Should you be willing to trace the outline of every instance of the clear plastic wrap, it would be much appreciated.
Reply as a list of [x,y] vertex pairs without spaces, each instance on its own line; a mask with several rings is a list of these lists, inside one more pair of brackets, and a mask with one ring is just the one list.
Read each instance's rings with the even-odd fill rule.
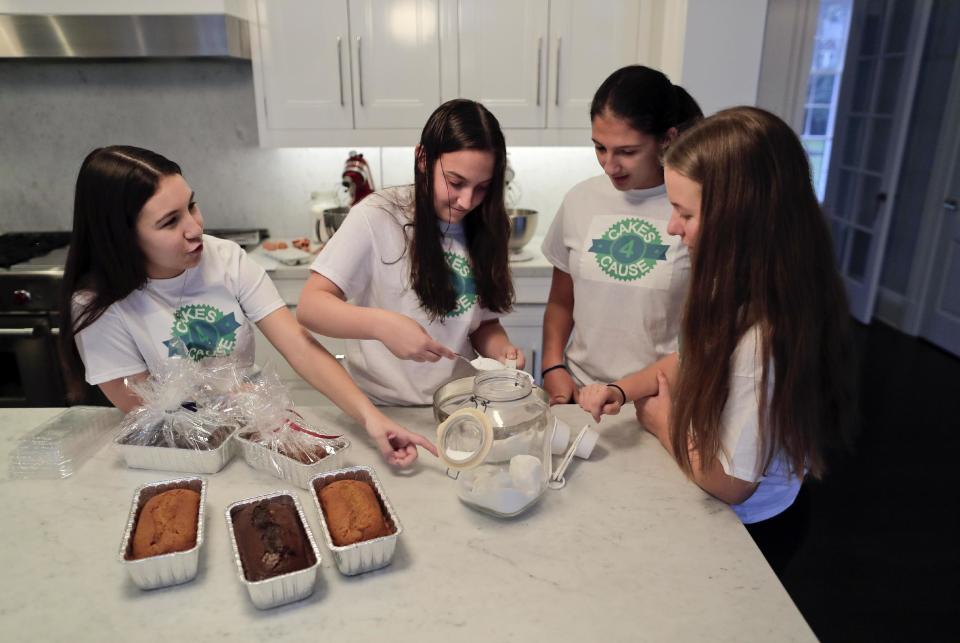
[[235,397],[230,412],[245,419],[246,426],[236,437],[246,461],[252,466],[307,489],[311,478],[319,473],[341,466],[341,454],[351,444],[343,436],[327,434],[307,420],[294,409],[287,390],[272,373],[262,372],[259,377],[248,383],[243,392]]
[[127,382],[127,387],[139,396],[143,404],[126,415],[115,441],[130,467],[205,473],[215,473],[228,462],[233,453],[231,437],[242,426],[237,417],[217,407],[198,404],[197,399],[202,396],[204,383],[210,383],[211,377],[203,366],[185,357],[172,357],[147,378],[138,382]]

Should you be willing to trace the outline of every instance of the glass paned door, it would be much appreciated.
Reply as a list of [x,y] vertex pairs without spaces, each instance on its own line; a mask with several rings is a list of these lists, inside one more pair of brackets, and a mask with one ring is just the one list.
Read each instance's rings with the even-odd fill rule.
[[872,316],[894,195],[892,191],[899,173],[923,43],[930,12],[930,0],[855,0],[849,42],[842,80],[834,135],[836,152],[831,158],[824,205],[834,236],[834,245],[839,266],[845,281],[853,316],[867,324]]
[[817,28],[805,102],[804,122],[801,139],[811,164],[811,176],[818,199],[823,201],[827,176],[827,166],[831,157],[840,82],[847,44],[853,0],[822,0],[818,11]]

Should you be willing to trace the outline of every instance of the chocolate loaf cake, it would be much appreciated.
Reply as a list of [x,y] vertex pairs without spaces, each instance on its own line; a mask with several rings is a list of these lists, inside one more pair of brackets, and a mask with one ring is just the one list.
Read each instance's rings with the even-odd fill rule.
[[315,563],[315,558],[295,507],[290,499],[281,497],[261,501],[244,506],[233,514],[233,525],[245,577],[250,581],[257,581],[303,569]]

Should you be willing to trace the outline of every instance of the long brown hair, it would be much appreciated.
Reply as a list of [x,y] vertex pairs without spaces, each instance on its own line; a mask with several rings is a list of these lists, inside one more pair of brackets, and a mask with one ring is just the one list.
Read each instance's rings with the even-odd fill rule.
[[763,471],[781,448],[796,475],[802,475],[805,469],[818,478],[824,471],[823,448],[849,435],[855,410],[853,357],[845,292],[835,265],[830,234],[812,187],[808,163],[799,139],[782,120],[765,111],[747,106],[722,111],[696,124],[669,147],[664,158],[665,165],[702,186],[699,235],[692,257],[692,272],[681,333],[683,348],[670,425],[672,442],[678,463],[688,474],[692,471],[688,448],[692,444],[706,462],[717,456],[721,443],[721,415],[729,393],[731,358],[742,336],[756,325],[760,330],[758,349],[763,368],[758,419]]
[[[61,314],[60,352],[67,379],[70,400],[75,401],[82,397],[84,368],[75,344],[75,336],[96,321],[112,305],[147,283],[146,260],[140,248],[135,225],[144,205],[155,193],[162,177],[182,173],[177,164],[150,150],[129,146],[111,146],[92,150],[84,160],[77,177],[74,206],[73,230],[61,288],[60,310]],[[82,289],[89,295],[78,306],[73,297]]]
[[420,140],[420,158],[415,165],[415,172],[411,253],[411,282],[425,312],[433,319],[442,318],[457,308],[457,295],[443,249],[443,239],[435,207],[434,176],[436,162],[443,154],[463,150],[489,151],[495,159],[492,178],[482,203],[464,217],[463,226],[475,281],[479,305],[493,312],[507,312],[512,308],[514,293],[509,265],[509,248],[510,224],[504,202],[506,155],[505,139],[497,119],[482,104],[466,99],[455,99],[442,104],[432,113],[423,129]]

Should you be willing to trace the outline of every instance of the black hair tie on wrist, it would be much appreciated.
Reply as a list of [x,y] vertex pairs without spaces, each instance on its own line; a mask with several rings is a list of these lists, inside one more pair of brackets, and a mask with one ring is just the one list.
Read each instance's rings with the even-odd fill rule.
[[541,378],[545,377],[546,374],[554,370],[559,369],[563,369],[569,371],[568,367],[564,364],[561,363],[544,369],[541,373]]
[[622,399],[621,406],[627,404],[627,397],[625,391],[618,385],[614,383],[610,383],[606,385],[615,389],[621,393]]

